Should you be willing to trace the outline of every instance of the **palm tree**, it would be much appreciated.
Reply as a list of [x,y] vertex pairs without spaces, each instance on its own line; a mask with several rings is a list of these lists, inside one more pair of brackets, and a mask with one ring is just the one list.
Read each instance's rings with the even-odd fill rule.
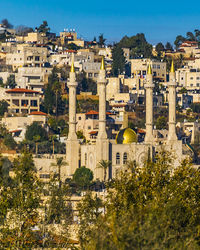
[[52,141],[53,149],[53,155],[55,152],[55,141],[57,138],[57,136],[56,135],[52,135],[50,138],[50,141]]
[[109,169],[110,165],[111,167],[112,162],[108,160],[102,160],[97,164],[97,168],[100,168],[104,170],[104,183],[106,181],[107,173],[107,169]]
[[41,136],[40,135],[36,135],[34,136],[33,137],[34,142],[35,140],[36,146],[36,156],[38,153],[38,144],[41,138]]
[[56,159],[56,163],[52,163],[51,165],[53,166],[57,166],[58,168],[58,175],[59,183],[59,187],[61,187],[61,177],[60,179],[61,175],[61,167],[67,165],[67,164],[64,160],[63,162],[63,157],[57,157]]

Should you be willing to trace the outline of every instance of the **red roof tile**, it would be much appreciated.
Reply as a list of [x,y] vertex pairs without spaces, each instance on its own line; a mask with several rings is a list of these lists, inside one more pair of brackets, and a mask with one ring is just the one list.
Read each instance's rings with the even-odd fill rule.
[[30,115],[40,115],[47,116],[47,114],[43,112],[39,111],[34,111],[29,114]]
[[97,111],[91,110],[87,112],[86,115],[98,115],[99,113]]
[[[98,115],[99,113],[99,112],[92,110],[89,111],[85,114],[88,115]],[[113,113],[107,112],[106,113],[107,115],[111,115]]]
[[89,132],[90,135],[94,135],[98,133],[98,131],[93,131]]
[[10,89],[5,92],[7,93],[40,93],[40,92],[28,89],[20,88],[13,88],[15,89]]

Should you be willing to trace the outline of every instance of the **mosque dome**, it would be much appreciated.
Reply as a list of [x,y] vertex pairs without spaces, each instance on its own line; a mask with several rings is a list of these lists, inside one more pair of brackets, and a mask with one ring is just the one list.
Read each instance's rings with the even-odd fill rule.
[[116,138],[116,143],[119,144],[129,144],[135,142],[137,142],[137,136],[135,132],[134,130],[133,132],[133,130],[129,128],[125,128],[125,129],[120,130],[117,135]]

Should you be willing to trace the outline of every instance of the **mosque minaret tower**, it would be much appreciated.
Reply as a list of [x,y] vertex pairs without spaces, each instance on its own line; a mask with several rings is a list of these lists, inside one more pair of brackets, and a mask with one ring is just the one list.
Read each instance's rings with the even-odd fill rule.
[[[107,84],[105,67],[104,62],[104,58],[102,57],[101,67],[100,70],[97,85],[98,83],[99,97],[99,127],[98,134],[96,142],[96,156],[97,164],[102,160],[108,160],[109,158],[109,141],[107,137],[106,126],[106,84]],[[96,171],[96,175],[99,179],[103,179],[103,169],[97,168]]]
[[76,81],[76,76],[75,74],[74,63],[72,59],[71,71],[69,77],[68,87],[69,89],[69,130],[68,137],[66,145],[67,161],[68,166],[69,164],[69,170],[68,175],[72,175],[78,167],[79,165],[79,144],[76,133],[76,89],[78,85]]
[[153,88],[154,88],[152,72],[151,66],[149,63],[147,74],[145,87],[146,91],[146,131],[145,142],[148,143],[153,143]]
[[169,96],[168,94],[169,112],[169,121],[168,142],[172,142],[177,141],[176,128],[176,84],[175,73],[173,59],[172,61],[171,67],[170,74],[169,78],[170,77],[168,86]]

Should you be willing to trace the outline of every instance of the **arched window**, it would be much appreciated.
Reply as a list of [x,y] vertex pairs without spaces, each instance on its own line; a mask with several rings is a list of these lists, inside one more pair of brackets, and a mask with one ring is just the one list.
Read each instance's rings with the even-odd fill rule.
[[123,164],[124,166],[127,162],[127,155],[126,151],[123,155]]
[[120,153],[118,151],[116,154],[116,165],[119,165],[120,163]]
[[85,167],[87,164],[87,153],[85,153]]

